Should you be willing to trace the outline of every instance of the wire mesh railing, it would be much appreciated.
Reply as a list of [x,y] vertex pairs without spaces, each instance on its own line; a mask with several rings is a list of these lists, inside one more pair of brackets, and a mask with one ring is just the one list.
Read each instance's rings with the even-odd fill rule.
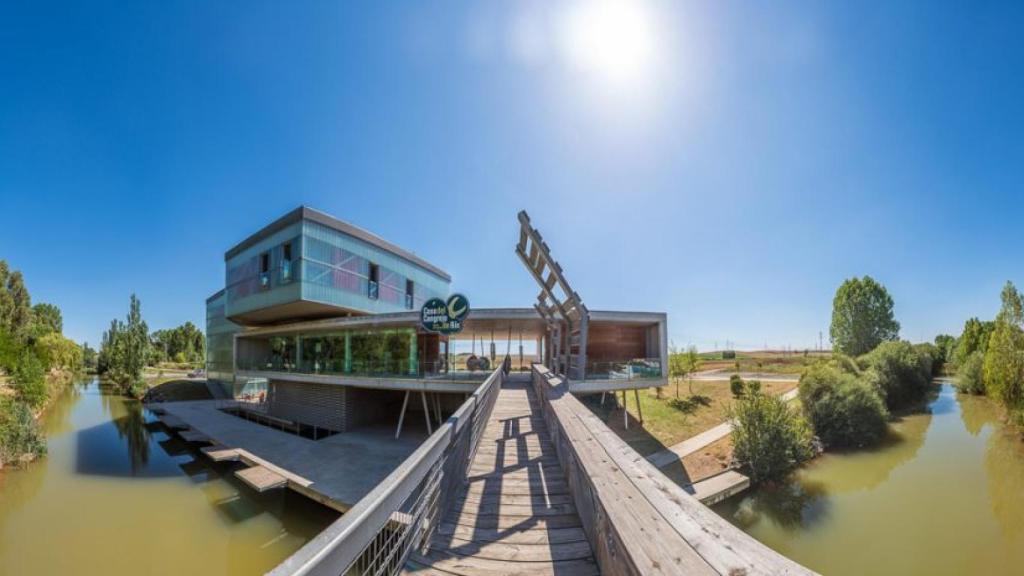
[[380,576],[396,574],[401,570],[412,550],[417,549],[426,552],[441,515],[447,510],[465,475],[495,404],[504,376],[500,368],[493,371],[456,412],[389,476],[333,524],[270,572],[269,576]]

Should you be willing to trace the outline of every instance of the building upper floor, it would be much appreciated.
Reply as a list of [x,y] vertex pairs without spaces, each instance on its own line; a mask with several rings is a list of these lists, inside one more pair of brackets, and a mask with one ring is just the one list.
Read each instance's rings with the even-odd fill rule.
[[298,320],[400,312],[418,309],[429,298],[447,296],[451,279],[446,272],[413,254],[367,231],[302,205],[266,226],[225,253],[224,318],[240,325],[256,326]]

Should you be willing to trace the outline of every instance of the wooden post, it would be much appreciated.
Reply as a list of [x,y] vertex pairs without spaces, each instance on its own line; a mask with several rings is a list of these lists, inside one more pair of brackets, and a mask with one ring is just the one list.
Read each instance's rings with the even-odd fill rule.
[[644,422],[642,413],[642,409],[640,401],[638,389],[634,389],[635,400],[637,405],[639,420],[642,426]]
[[624,414],[624,429],[628,429],[628,421],[627,398],[627,394],[626,390],[623,390],[623,401],[622,406]]
[[396,431],[395,437],[396,441],[399,438],[402,427],[407,406],[410,394],[410,391],[407,390],[405,393],[402,407]]

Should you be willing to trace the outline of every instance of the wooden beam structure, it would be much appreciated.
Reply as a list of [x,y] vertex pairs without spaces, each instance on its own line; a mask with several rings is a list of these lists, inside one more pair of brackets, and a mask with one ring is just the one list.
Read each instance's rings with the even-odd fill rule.
[[549,248],[538,231],[532,226],[528,214],[524,211],[519,211],[520,233],[516,252],[541,289],[534,307],[547,324],[549,339],[551,343],[550,359],[554,370],[572,380],[584,380],[586,371],[586,351],[590,314],[579,295],[567,281],[560,265],[552,257]]

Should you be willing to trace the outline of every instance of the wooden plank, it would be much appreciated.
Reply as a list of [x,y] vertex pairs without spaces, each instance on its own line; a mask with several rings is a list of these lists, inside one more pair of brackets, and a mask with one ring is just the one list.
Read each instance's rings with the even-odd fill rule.
[[216,462],[225,461],[237,461],[240,459],[238,451],[234,449],[228,448],[222,445],[217,444],[200,448],[200,451],[212,460]]
[[601,566],[609,573],[784,574],[814,574],[762,545],[715,514],[668,479],[624,442],[576,399],[566,392],[564,383],[554,380],[555,388],[536,371],[534,382],[546,403],[544,412],[552,428],[552,435],[567,471],[572,492],[590,542],[595,543],[595,554]]
[[586,541],[586,533],[580,528],[553,528],[514,530],[515,531],[469,527],[448,522],[441,522],[436,530],[436,534],[447,536],[460,540],[467,540],[475,542],[502,542],[510,544],[532,544],[543,545],[559,543]]
[[585,540],[558,544],[514,544],[503,542],[483,543],[452,538],[446,540],[443,536],[435,539],[436,543],[442,545],[447,553],[457,556],[467,556],[507,562],[557,562],[571,560],[592,559],[592,553],[589,544]]
[[426,555],[412,554],[410,561],[411,566],[418,565],[459,575],[497,576],[599,576],[600,573],[594,559],[561,561],[548,563],[540,562],[508,562],[483,558],[459,556],[437,551],[432,551]]
[[470,502],[502,502],[500,503],[516,506],[543,506],[555,504],[568,504],[572,503],[572,496],[565,494],[528,494],[506,493],[496,491],[494,492],[479,492],[462,494],[458,499]]
[[437,571],[447,574],[528,574],[532,576],[548,574],[588,575],[599,573],[571,495],[568,483],[547,432],[547,426],[531,387],[508,383],[500,392],[491,419],[484,428],[480,446],[468,468],[466,481],[432,537],[432,551],[426,556],[414,555],[407,567],[414,573]]
[[711,506],[745,490],[750,487],[750,478],[734,470],[729,470],[695,483],[686,489],[704,505]]
[[261,493],[273,489],[285,487],[288,483],[286,478],[262,466],[255,466],[245,469],[236,471],[235,475],[251,487]]
[[457,512],[468,512],[480,516],[489,515],[537,517],[560,515],[576,515],[576,510],[574,504],[570,503],[535,505],[531,504],[521,505],[513,505],[496,499],[492,501],[472,501],[460,500],[455,502],[452,509]]

